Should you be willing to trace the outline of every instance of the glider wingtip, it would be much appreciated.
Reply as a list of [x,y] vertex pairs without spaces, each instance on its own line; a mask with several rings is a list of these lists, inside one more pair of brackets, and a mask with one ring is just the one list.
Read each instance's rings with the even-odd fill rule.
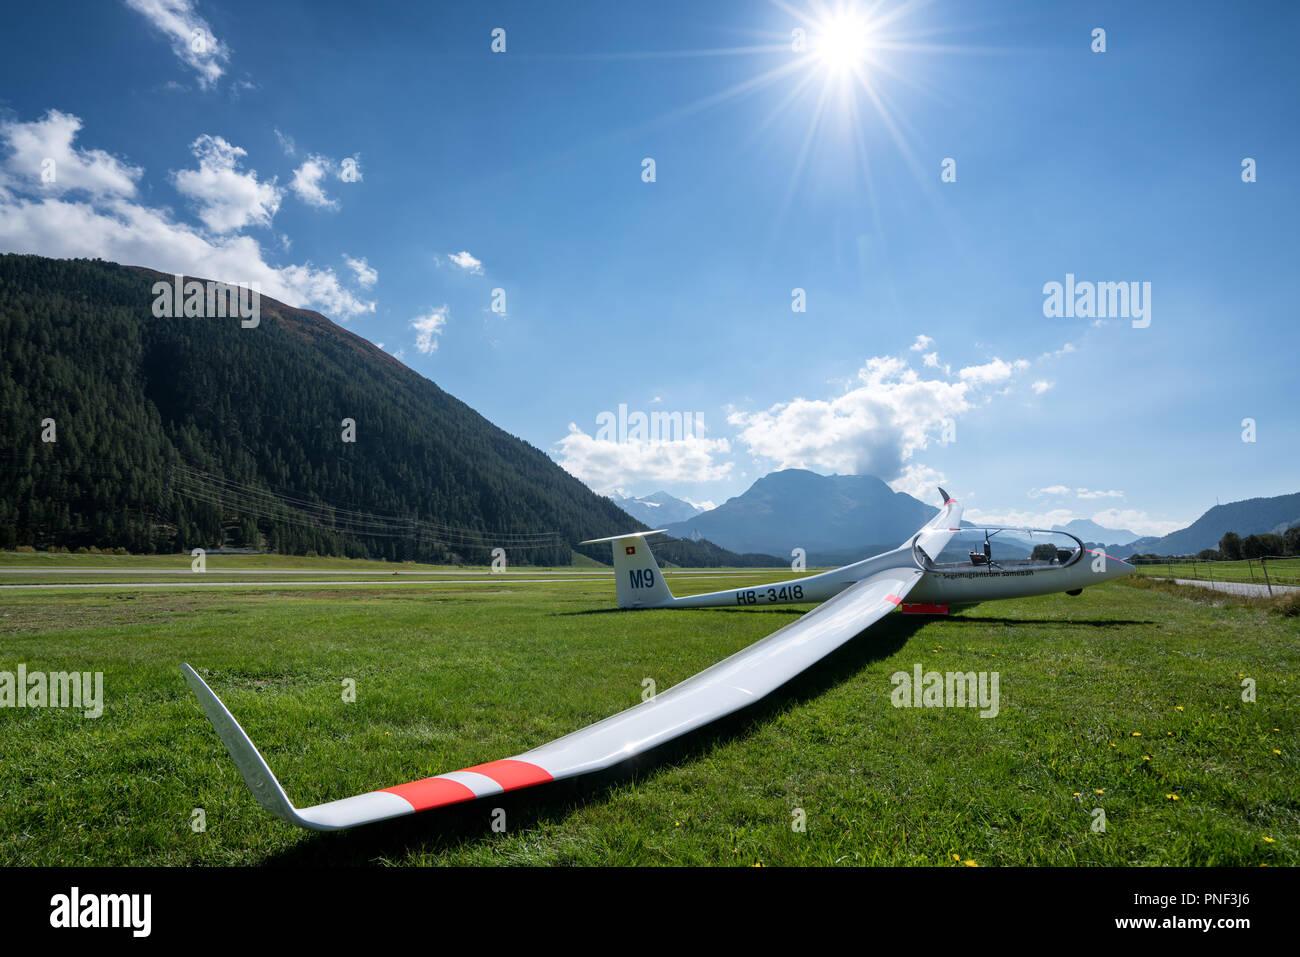
[[180,669],[199,704],[259,805],[265,810],[285,821],[303,826],[312,826],[303,820],[256,747],[229,710],[206,683],[188,663],[181,662]]

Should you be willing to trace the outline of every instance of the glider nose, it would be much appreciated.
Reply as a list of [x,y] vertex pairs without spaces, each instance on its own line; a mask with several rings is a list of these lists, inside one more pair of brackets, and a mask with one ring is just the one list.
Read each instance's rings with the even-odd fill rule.
[[1107,580],[1118,578],[1132,573],[1136,571],[1135,567],[1127,562],[1122,560],[1107,556]]
[[1109,555],[1102,551],[1089,549],[1093,557],[1092,572],[1100,577],[1100,581],[1109,581],[1132,573],[1136,570],[1134,566],[1124,561]]

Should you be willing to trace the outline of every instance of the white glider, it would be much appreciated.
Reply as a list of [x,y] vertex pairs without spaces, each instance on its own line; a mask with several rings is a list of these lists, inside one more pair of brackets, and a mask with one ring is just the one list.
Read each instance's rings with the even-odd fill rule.
[[612,541],[619,607],[688,607],[818,601],[822,603],[788,625],[649,700],[547,744],[516,756],[306,808],[296,808],[242,728],[204,681],[187,663],[181,670],[260,806],[289,823],[316,830],[334,830],[384,820],[609,768],[750,705],[785,684],[899,606],[909,595],[927,602],[970,601],[1072,590],[1131,571],[1131,566],[1103,555],[1100,567],[1083,559],[1083,543],[1047,562],[994,562],[986,536],[984,563],[974,551],[963,567],[934,562],[960,527],[961,507],[943,491],[944,505],[937,516],[897,549],[832,571],[771,585],[673,598],[644,539],[651,531],[593,541]]
[[[828,600],[882,567],[910,568],[921,573],[903,611],[927,609],[943,614],[949,606],[1059,592],[1077,594],[1082,588],[1133,572],[1133,567],[1121,560],[1086,547],[1078,537],[1063,531],[1004,527],[960,527],[961,507],[940,488],[945,508],[915,535],[897,548],[874,557],[817,574],[766,584],[681,597],[673,596],[644,538],[664,530],[637,532],[586,541],[580,544],[611,542],[619,608],[679,608],[809,603]],[[955,534],[982,536],[982,550],[944,556],[943,552]],[[1015,557],[1015,551],[1030,549],[1036,540],[1046,546],[1051,558]],[[994,558],[993,541],[999,536],[1011,549],[1012,557]],[[1067,547],[1051,546],[1051,539],[1069,540]]]

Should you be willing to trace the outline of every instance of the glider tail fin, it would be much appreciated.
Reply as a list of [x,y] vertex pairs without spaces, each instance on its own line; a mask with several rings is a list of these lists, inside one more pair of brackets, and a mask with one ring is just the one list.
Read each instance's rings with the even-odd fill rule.
[[675,600],[644,537],[658,532],[637,532],[625,535],[587,541],[581,544],[589,544],[607,541],[611,543],[618,605],[620,609],[670,606]]

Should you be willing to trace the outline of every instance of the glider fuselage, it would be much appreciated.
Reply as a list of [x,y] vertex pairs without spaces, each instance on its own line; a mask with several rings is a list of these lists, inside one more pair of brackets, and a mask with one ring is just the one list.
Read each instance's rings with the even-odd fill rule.
[[[933,562],[920,546],[920,535],[892,550],[835,569],[791,579],[688,596],[673,596],[641,535],[615,539],[615,570],[620,608],[716,607],[814,603],[825,601],[880,569],[910,562],[924,573],[908,596],[909,604],[956,605],[1077,590],[1132,573],[1132,565],[1099,551],[1086,548],[1081,540],[1051,561],[1023,558],[991,559],[976,563],[980,556],[973,552],[970,561]],[[1004,532],[1047,532],[1027,529],[998,529]]]

